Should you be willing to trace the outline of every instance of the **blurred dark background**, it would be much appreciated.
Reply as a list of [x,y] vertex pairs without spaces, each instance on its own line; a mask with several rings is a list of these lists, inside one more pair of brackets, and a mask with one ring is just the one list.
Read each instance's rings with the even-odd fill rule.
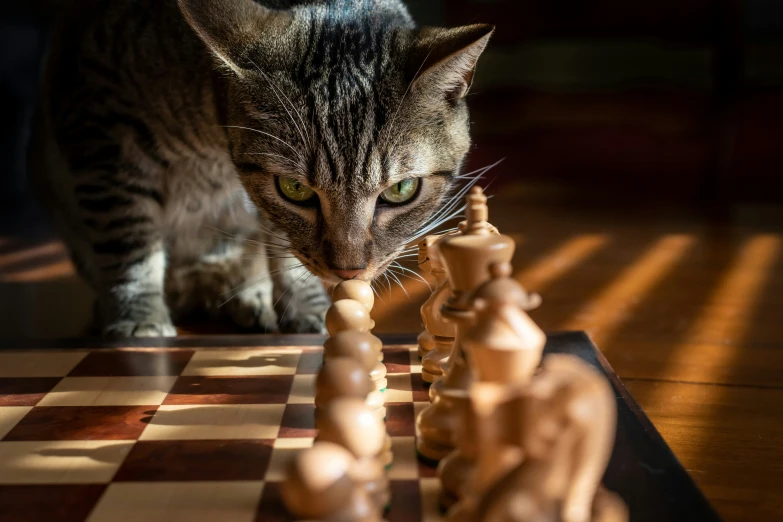
[[[505,156],[508,160],[496,171],[501,177],[573,188],[592,188],[618,196],[726,203],[741,201],[781,201],[780,167],[783,160],[783,3],[778,0],[658,0],[652,3],[615,0],[409,0],[409,6],[421,24],[450,25],[485,22],[498,25],[493,43],[482,60],[471,99],[476,147],[471,161],[483,165]],[[56,15],[56,0],[6,0],[0,8],[0,102],[2,109],[0,196],[6,217],[26,191],[23,156],[27,122],[32,111],[47,22]]]

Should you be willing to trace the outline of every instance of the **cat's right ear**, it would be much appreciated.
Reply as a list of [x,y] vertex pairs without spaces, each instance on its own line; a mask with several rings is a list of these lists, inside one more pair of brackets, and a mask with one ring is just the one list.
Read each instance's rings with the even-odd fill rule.
[[484,51],[495,29],[493,25],[478,24],[450,29],[429,27],[418,30],[416,34],[408,63],[408,73],[414,88],[427,92],[444,95],[453,100],[464,98],[471,86],[477,62]]
[[266,8],[251,0],[178,0],[179,7],[188,23],[211,50],[223,63],[239,75],[243,75],[245,71],[256,68],[251,55],[271,46],[278,46],[284,43],[294,18],[290,12]]

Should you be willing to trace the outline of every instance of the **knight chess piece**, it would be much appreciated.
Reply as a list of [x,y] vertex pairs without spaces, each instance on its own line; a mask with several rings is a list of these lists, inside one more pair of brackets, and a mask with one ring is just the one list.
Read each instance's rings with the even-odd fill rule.
[[436,278],[436,288],[429,298],[421,307],[421,316],[425,326],[425,331],[431,336],[434,348],[424,355],[422,359],[422,378],[425,382],[433,383],[443,375],[443,367],[452,351],[457,328],[454,323],[447,320],[442,316],[441,309],[451,293],[451,289],[449,285],[446,272],[439,258],[436,242],[432,240],[428,247],[428,262],[431,274]]
[[316,520],[328,522],[381,522],[382,518],[377,505],[369,495],[365,487],[352,477],[351,470],[356,464],[356,458],[347,450],[339,445],[327,442],[318,442],[314,446],[299,453],[286,470],[286,477],[281,488],[281,494],[284,503],[290,513],[304,520]]
[[441,316],[446,320],[456,324],[456,335],[451,353],[442,378],[435,383],[437,393],[431,393],[432,404],[420,412],[416,422],[417,448],[419,455],[430,461],[440,461],[455,449],[454,438],[456,421],[470,408],[468,391],[472,378],[468,369],[460,339],[473,317],[470,299],[471,293],[486,280],[490,278],[489,265],[496,262],[510,262],[514,249],[514,242],[509,237],[494,233],[487,221],[488,214],[487,199],[480,187],[473,187],[466,199],[467,220],[460,225],[461,234],[444,236],[435,243],[439,260],[446,271],[451,291],[441,309]]
[[317,423],[318,434],[316,441],[332,442],[348,449],[357,460],[351,468],[351,476],[359,483],[363,484],[370,496],[380,508],[385,508],[390,500],[389,483],[385,473],[385,467],[391,463],[390,445],[386,445],[387,436],[383,422],[359,399],[336,399],[328,404],[319,417]]

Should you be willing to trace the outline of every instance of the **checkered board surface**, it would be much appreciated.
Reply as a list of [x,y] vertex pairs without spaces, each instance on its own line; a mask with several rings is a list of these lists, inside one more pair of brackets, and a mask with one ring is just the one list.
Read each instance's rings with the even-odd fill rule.
[[[317,346],[235,348],[131,348],[114,350],[24,351],[0,353],[0,521],[5,522],[201,522],[242,522],[291,520],[282,505],[279,493],[286,463],[301,449],[311,446],[314,435],[313,385],[323,354]],[[394,462],[389,471],[393,501],[388,521],[438,520],[436,470],[420,463],[415,456],[414,423],[416,413],[428,404],[428,394],[420,379],[421,366],[413,345],[391,345],[384,348],[388,377],[386,426],[393,442]]]

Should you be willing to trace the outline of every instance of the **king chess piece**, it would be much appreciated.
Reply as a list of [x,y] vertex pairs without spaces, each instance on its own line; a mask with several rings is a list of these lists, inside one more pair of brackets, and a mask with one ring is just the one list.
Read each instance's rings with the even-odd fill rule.
[[467,219],[460,227],[462,234],[445,236],[434,244],[438,251],[438,257],[446,270],[452,291],[441,308],[441,316],[456,325],[456,336],[451,354],[443,376],[435,384],[437,392],[431,395],[433,403],[419,413],[416,421],[417,451],[420,456],[429,461],[439,462],[454,450],[455,426],[469,408],[468,390],[472,380],[467,364],[461,342],[462,333],[474,317],[470,301],[471,293],[490,277],[489,266],[495,263],[510,262],[514,252],[514,242],[509,237],[495,233],[487,221],[488,214],[487,199],[480,187],[474,187],[467,197]]
[[421,316],[425,326],[425,330],[432,340],[434,348],[424,355],[422,359],[422,378],[425,382],[433,383],[443,375],[443,368],[452,350],[456,333],[456,325],[442,317],[441,308],[446,302],[451,293],[446,271],[440,261],[435,237],[430,237],[427,248],[430,271],[436,280],[436,288],[429,298],[421,307]]

